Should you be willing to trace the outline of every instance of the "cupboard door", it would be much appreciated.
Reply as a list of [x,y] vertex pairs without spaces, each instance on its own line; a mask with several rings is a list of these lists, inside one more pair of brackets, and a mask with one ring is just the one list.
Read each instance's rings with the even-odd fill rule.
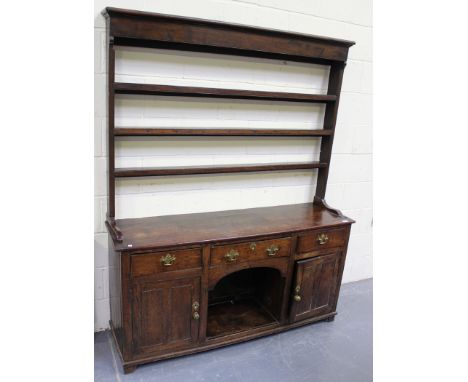
[[154,282],[143,282],[135,284],[134,289],[133,315],[134,319],[134,346],[138,352],[153,352],[157,350],[176,348],[196,342],[198,338],[199,320],[200,278],[185,279]]
[[335,296],[335,291],[337,287],[340,252],[337,252],[303,260],[296,263],[295,279],[292,288],[292,297],[291,320],[293,322],[322,315],[331,312],[333,308],[333,303]]

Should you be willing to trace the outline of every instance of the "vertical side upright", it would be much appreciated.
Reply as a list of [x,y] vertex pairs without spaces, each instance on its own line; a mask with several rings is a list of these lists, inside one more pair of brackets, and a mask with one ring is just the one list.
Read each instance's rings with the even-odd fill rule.
[[321,142],[320,162],[324,162],[329,163],[327,167],[319,169],[315,196],[314,201],[324,201],[326,192],[329,171],[333,144],[334,134],[338,110],[344,69],[346,64],[345,62],[335,62],[331,64],[329,78],[327,95],[336,95],[336,102],[327,104],[326,109],[323,128],[330,130],[334,133],[330,136],[322,137]]
[[115,120],[114,116],[115,108],[115,93],[114,89],[115,79],[115,55],[114,38],[111,34],[110,29],[110,20],[107,18],[108,42],[108,53],[107,57],[108,63],[107,88],[108,124],[107,132],[108,138],[108,164],[107,169],[108,183],[108,207],[106,225],[110,234],[115,241],[122,242],[122,233],[116,224],[115,219],[115,160],[114,137],[114,128]]
[[108,73],[107,84],[108,92],[107,96],[108,104],[108,210],[107,214],[111,221],[115,218],[115,178],[114,174],[115,166],[114,137],[114,119],[115,95],[114,91],[115,73],[115,53],[113,41],[113,36],[111,36],[109,31],[108,40]]

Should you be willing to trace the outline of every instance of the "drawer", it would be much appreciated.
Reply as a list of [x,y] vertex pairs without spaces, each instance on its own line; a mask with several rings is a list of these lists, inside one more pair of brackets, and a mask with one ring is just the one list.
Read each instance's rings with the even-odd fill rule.
[[211,255],[210,262],[211,266],[226,264],[234,264],[248,261],[259,260],[288,256],[290,255],[291,238],[283,238],[279,239],[259,241],[254,241],[243,243],[218,246],[213,246],[211,249]]
[[336,247],[340,247],[344,245],[346,238],[346,234],[345,229],[335,229],[333,230],[324,230],[316,231],[304,235],[299,237],[298,240],[297,253],[303,253],[323,249]]
[[192,249],[169,251],[151,253],[131,256],[131,273],[132,277],[146,276],[162,272],[187,269],[201,268],[202,264],[201,257],[201,250],[199,249]]

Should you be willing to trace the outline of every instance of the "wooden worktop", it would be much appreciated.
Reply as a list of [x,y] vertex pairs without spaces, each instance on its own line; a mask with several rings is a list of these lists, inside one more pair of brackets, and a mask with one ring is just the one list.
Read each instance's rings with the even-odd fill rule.
[[310,203],[289,205],[202,213],[127,219],[117,219],[116,223],[122,233],[123,242],[114,242],[116,251],[131,251],[176,246],[225,241],[242,238],[251,238],[279,234],[285,234],[304,231],[317,228],[343,225],[353,223],[352,219],[342,216],[320,205]]

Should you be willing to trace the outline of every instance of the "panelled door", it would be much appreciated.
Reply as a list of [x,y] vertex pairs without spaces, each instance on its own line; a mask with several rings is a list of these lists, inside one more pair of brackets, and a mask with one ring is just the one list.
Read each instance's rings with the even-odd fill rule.
[[200,277],[161,281],[141,281],[134,284],[133,297],[133,312],[134,318],[133,343],[136,351],[142,353],[181,347],[195,343],[198,339],[200,308]]
[[333,309],[335,293],[337,287],[338,277],[339,260],[341,257],[341,251],[332,253],[299,261],[296,262],[295,278],[292,287],[291,321],[294,322],[328,313]]

